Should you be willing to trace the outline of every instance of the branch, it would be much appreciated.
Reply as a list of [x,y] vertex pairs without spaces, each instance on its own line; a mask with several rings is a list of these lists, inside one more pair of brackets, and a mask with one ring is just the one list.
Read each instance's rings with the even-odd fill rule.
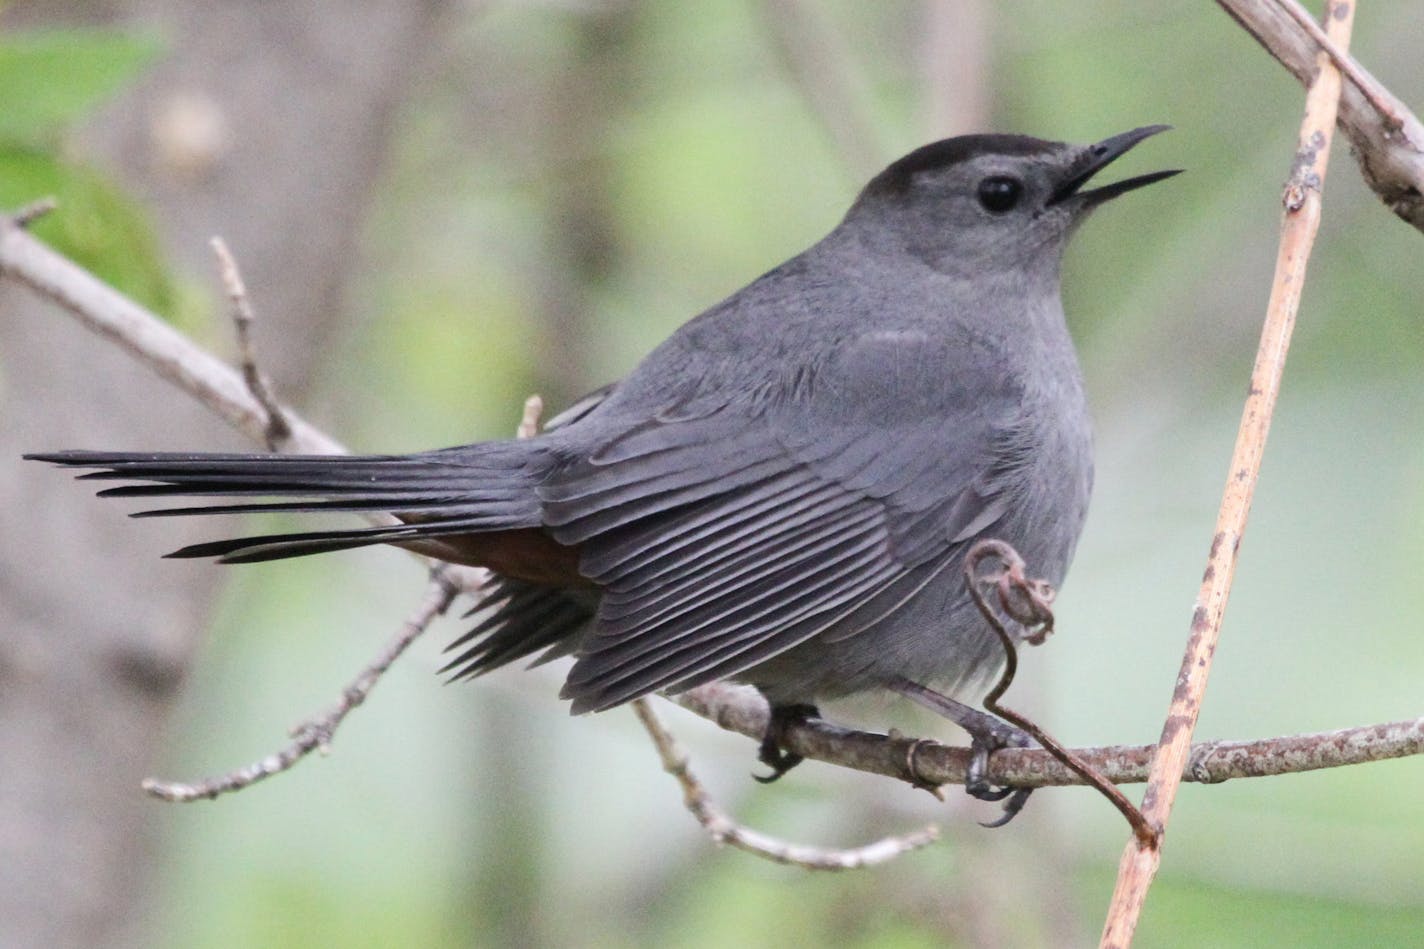
[[260,370],[251,336],[251,328],[255,318],[240,271],[225,241],[220,237],[213,237],[209,243],[219,263],[220,276],[231,303],[231,315],[237,343],[243,379],[248,391],[259,404],[265,414],[264,441],[269,450],[275,452],[286,450],[292,435],[291,428],[266,376]]
[[727,844],[768,860],[814,870],[848,870],[884,863],[901,855],[928,845],[939,838],[938,828],[933,825],[907,835],[887,837],[864,846],[848,849],[829,849],[789,843],[760,833],[738,824],[715,804],[690,769],[687,756],[661,722],[647,698],[638,698],[630,704],[655,745],[664,769],[678,781],[683,790],[685,805],[717,844]]
[[240,790],[268,777],[288,770],[316,749],[326,753],[336,730],[350,712],[363,703],[376,683],[413,642],[423,634],[436,617],[444,614],[460,591],[448,578],[448,568],[441,566],[432,570],[430,582],[422,602],[372,662],[344,689],[340,698],[327,712],[304,721],[292,729],[293,740],[281,750],[241,768],[194,783],[171,782],[150,778],[144,780],[141,786],[150,795],[171,802],[190,802],[202,799],[214,799],[224,793]]
[[[1298,147],[1283,196],[1284,210],[1276,269],[1257,354],[1208,559],[1191,622],[1191,631],[1142,805],[1143,815],[1159,836],[1164,833],[1189,754],[1191,737],[1200,711],[1259,472],[1304,283],[1308,261],[1321,218],[1321,196],[1341,91],[1341,74],[1327,53],[1318,54],[1316,75],[1307,94]],[[1149,889],[1162,858],[1158,839],[1143,841],[1139,836],[1126,845],[1101,941],[1103,947],[1129,946]],[[1327,0],[1325,16],[1330,39],[1347,48],[1353,22],[1354,0]]]
[[[1424,125],[1406,106],[1343,50],[1344,43],[1330,40],[1295,0],[1217,0],[1219,5],[1307,88],[1315,79],[1322,49],[1348,78],[1339,98],[1338,124],[1349,140],[1366,183],[1397,216],[1424,232]],[[1348,5],[1336,2],[1330,6],[1336,19]]]
[[[152,371],[210,409],[231,426],[259,444],[266,442],[271,419],[267,407],[253,395],[241,373],[204,349],[150,311],[103,282],[25,231],[22,218],[0,214],[0,278],[10,278],[61,306],[87,328],[119,346]],[[343,444],[306,422],[291,407],[275,405],[290,430],[281,447],[296,454],[347,454]],[[486,571],[454,564],[448,568],[449,579],[463,591],[476,592],[486,583]],[[396,523],[395,518],[379,515],[367,518],[375,523]]]
[[[1347,766],[1424,754],[1424,719],[1420,718],[1317,733],[1244,741],[1210,741],[1193,744],[1182,768],[1182,780],[1206,785],[1238,778],[1257,778]],[[784,750],[827,763],[900,780],[917,787],[964,784],[972,751],[896,734],[886,735],[847,729],[819,719],[787,725],[782,742]],[[725,729],[760,741],[769,721],[769,709],[764,699],[753,687],[713,682],[672,697],[671,701]],[[995,786],[1040,787],[1082,785],[1085,781],[1044,749],[1004,748],[990,756],[987,778]],[[1157,744],[1074,748],[1073,753],[1115,784],[1141,783],[1147,780]]]
[[[25,232],[13,219],[0,217],[0,276],[10,278],[60,305],[90,330],[110,340],[166,380],[204,404],[240,432],[259,443],[263,441],[268,414],[248,390],[240,374],[143,307],[107,285],[82,268]],[[292,450],[314,454],[344,454],[345,446],[305,422],[284,406],[283,411],[292,426]]]

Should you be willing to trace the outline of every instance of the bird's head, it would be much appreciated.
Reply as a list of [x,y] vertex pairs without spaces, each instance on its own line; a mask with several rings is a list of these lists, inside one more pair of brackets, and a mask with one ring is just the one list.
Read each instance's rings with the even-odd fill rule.
[[907,253],[940,271],[972,277],[998,271],[1033,270],[1046,265],[1055,271],[1070,233],[1091,210],[1114,197],[1177,174],[1178,170],[1157,171],[1090,189],[1084,187],[1097,173],[1146,138],[1168,129],[1166,125],[1137,128],[1090,145],[1075,145],[1016,135],[980,134],[950,138],[921,147],[888,166],[865,186],[843,223],[865,241],[894,253]]

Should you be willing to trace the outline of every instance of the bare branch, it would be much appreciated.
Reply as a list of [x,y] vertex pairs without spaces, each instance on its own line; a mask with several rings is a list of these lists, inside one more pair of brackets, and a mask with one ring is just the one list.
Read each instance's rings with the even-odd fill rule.
[[291,428],[267,378],[258,366],[251,331],[254,315],[239,268],[224,240],[220,237],[212,237],[210,244],[219,264],[220,276],[231,304],[231,315],[237,341],[241,371],[248,390],[264,410],[267,420],[264,429],[264,441],[270,451],[284,451],[292,436]]
[[[10,218],[0,217],[0,275],[25,285],[64,308],[90,330],[109,339],[161,376],[204,404],[224,420],[256,442],[263,442],[267,419],[266,412],[248,390],[240,374],[155,315],[22,230]],[[292,430],[291,450],[314,454],[341,454],[347,449],[285,408]]]
[[654,743],[665,771],[673,776],[683,788],[684,804],[717,844],[726,844],[771,861],[816,870],[848,870],[884,863],[901,855],[928,845],[938,839],[939,829],[932,825],[907,835],[887,837],[867,845],[848,849],[830,849],[790,843],[758,832],[737,823],[712,801],[705,788],[691,772],[687,755],[663,725],[646,697],[631,702],[633,709]]
[[[1193,744],[1182,771],[1182,780],[1207,784],[1234,779],[1267,777],[1353,765],[1424,754],[1424,719],[1420,718],[1309,734],[1244,741],[1218,740]],[[971,750],[926,740],[847,729],[822,720],[790,724],[783,735],[785,750],[823,762],[901,780],[915,787],[964,784]],[[671,697],[672,701],[726,729],[759,741],[765,733],[770,711],[764,699],[753,687],[713,682]],[[987,777],[996,786],[1037,787],[1081,785],[1084,781],[1044,749],[1004,748],[991,755]],[[1146,782],[1157,748],[1156,744],[1074,748],[1073,752],[1116,785]]]
[[[1402,102],[1344,51],[1341,42],[1320,42],[1325,33],[1295,0],[1217,0],[1218,4],[1303,84],[1310,87],[1316,75],[1320,50],[1325,49],[1337,67],[1342,67],[1350,81],[1341,91],[1338,110],[1338,125],[1348,138],[1367,184],[1396,215],[1424,232],[1424,125]],[[1332,3],[1333,16],[1338,18],[1346,4]]]
[[[1199,714],[1226,607],[1284,369],[1311,252],[1321,217],[1321,196],[1342,87],[1341,75],[1326,52],[1317,55],[1317,72],[1307,94],[1298,147],[1283,196],[1284,210],[1275,275],[1251,379],[1208,559],[1191,623],[1191,632],[1141,808],[1158,836],[1164,833],[1190,751],[1190,740]],[[1101,942],[1104,947],[1129,946],[1149,890],[1162,856],[1156,839],[1146,842],[1138,836],[1125,847]],[[1348,47],[1353,21],[1354,0],[1327,0],[1325,15],[1329,36],[1342,48]]]
[[[371,690],[402,654],[428,628],[435,618],[445,613],[461,589],[451,579],[455,566],[439,562],[433,569],[425,597],[416,611],[378,654],[345,689],[339,702],[323,715],[306,720],[292,730],[293,741],[284,748],[249,765],[193,784],[147,779],[141,785],[151,795],[174,803],[216,798],[223,793],[240,790],[256,782],[291,768],[315,749],[327,754],[336,729],[353,709],[364,702]],[[221,239],[214,238],[214,249],[223,263],[225,281],[233,298],[235,311],[244,307],[245,292],[231,257]],[[539,430],[543,401],[537,394],[526,398],[517,437],[532,438]],[[243,346],[244,373],[249,381],[260,380],[262,392],[254,391],[253,395],[269,407],[277,404],[264,377],[256,365],[250,346]],[[240,326],[251,318],[249,309],[246,316],[236,317]]]
[[1391,129],[1397,131],[1403,128],[1404,123],[1382,86],[1359,65],[1347,51],[1340,47],[1300,4],[1291,0],[1284,2],[1277,0],[1278,7],[1290,16],[1309,36],[1319,49],[1329,55],[1336,68],[1365,96]]
[[346,687],[337,703],[324,713],[304,721],[291,730],[293,740],[282,749],[248,765],[195,783],[170,782],[149,778],[142,782],[143,789],[152,796],[171,802],[190,802],[202,799],[214,799],[224,793],[240,790],[271,776],[288,770],[316,749],[327,753],[335,731],[350,712],[363,703],[380,678],[437,617],[446,612],[459,590],[448,578],[446,566],[434,568],[423,601],[372,662]]
[[[233,427],[259,444],[265,442],[270,418],[266,409],[249,389],[241,373],[202,348],[147,309],[112,288],[23,230],[12,216],[0,215],[0,277],[10,278],[61,306],[90,330],[110,340],[154,372],[200,402]],[[290,452],[313,454],[346,454],[346,446],[306,422],[289,406],[280,407],[291,433],[281,447]],[[446,575],[465,592],[477,592],[486,583],[487,571],[451,564]],[[377,514],[366,518],[377,524],[397,523],[392,517]]]

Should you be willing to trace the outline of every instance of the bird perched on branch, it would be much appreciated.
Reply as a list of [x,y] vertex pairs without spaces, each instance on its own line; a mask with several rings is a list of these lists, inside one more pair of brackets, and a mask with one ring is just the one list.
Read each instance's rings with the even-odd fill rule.
[[[620,381],[584,399],[533,439],[487,442],[403,456],[298,456],[70,451],[26,457],[95,471],[83,478],[137,482],[99,492],[120,498],[233,497],[238,503],[146,510],[135,516],[287,511],[388,512],[402,523],[221,540],[187,547],[169,556],[255,562],[385,543],[494,571],[480,623],[455,643],[449,672],[469,677],[525,657],[576,657],[562,692],[575,713],[603,710],[657,690],[682,690],[720,678],[752,683],[770,700],[774,719],[762,756],[779,773],[798,760],[777,750],[775,729],[821,700],[884,687],[910,694],[968,694],[998,672],[1003,646],[976,611],[960,568],[973,542],[990,536],[1010,544],[1051,584],[1061,582],[1081,530],[1092,482],[1090,421],[1058,290],[1062,251],[1078,223],[1103,202],[1176,173],[1156,172],[1088,190],[1089,179],[1162,126],[1148,126],[1085,147],[1011,135],[969,135],[925,145],[876,174],[827,237],[686,323]],[[979,715],[965,721],[983,753],[1005,740]]]

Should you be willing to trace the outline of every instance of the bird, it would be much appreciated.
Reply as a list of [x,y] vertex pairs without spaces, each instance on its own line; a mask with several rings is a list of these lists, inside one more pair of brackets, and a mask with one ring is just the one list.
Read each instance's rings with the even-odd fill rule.
[[[961,570],[968,549],[986,537],[1006,542],[1050,585],[1061,584],[1084,524],[1093,478],[1091,422],[1059,291],[1062,253],[1079,224],[1106,201],[1179,173],[1159,171],[1088,189],[1088,181],[1137,144],[1169,127],[1151,124],[1083,146],[1012,134],[970,134],[916,148],[875,175],[826,237],[683,324],[622,379],[583,398],[528,439],[489,441],[405,455],[338,456],[102,451],[34,452],[28,459],[88,470],[80,478],[129,482],[98,492],[108,497],[238,499],[136,512],[133,516],[308,512],[387,513],[398,523],[224,539],[187,546],[167,556],[246,564],[386,543],[493,574],[476,607],[477,624],[452,644],[451,677],[472,677],[518,660],[574,657],[561,692],[575,714],[605,710],[656,691],[678,692],[723,678],[754,685],[773,712],[760,755],[778,777],[801,759],[780,749],[781,730],[835,698],[887,688],[918,700],[967,726],[979,757],[1015,740],[997,720],[959,701],[996,676],[1005,659],[1001,642],[978,613]],[[978,780],[970,793],[1004,796]]]

